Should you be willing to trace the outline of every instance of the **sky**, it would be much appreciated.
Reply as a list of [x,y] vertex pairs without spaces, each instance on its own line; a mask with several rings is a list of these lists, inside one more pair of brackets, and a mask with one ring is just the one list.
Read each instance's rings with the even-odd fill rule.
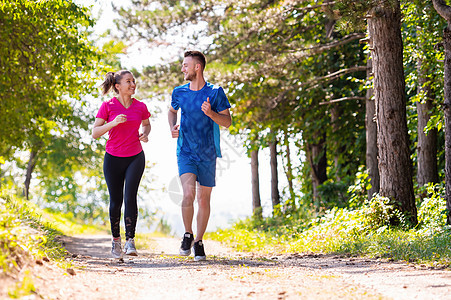
[[[167,117],[167,113],[170,103],[152,99],[138,99],[146,104],[153,115],[151,121],[152,130],[149,136],[149,142],[143,145],[147,161],[152,167],[146,168],[144,176],[153,178],[151,185],[152,191],[148,194],[139,193],[139,206],[158,211],[157,216],[164,219],[171,227],[174,235],[182,235],[184,231],[181,215],[181,188],[177,170],[176,155],[176,140],[171,137]],[[207,231],[214,231],[219,228],[225,228],[229,226],[235,221],[252,215],[251,175],[250,160],[243,147],[236,137],[230,135],[227,131],[222,131],[221,136],[221,146],[223,157],[217,160],[216,186],[213,190],[211,198],[211,213]],[[124,67],[140,69],[144,66],[165,63],[165,59],[170,59],[173,55],[159,49],[152,51],[143,51],[146,47],[129,48],[129,53],[120,58]],[[115,16],[111,8],[110,0],[80,0],[76,2],[86,6],[93,5],[94,16],[101,13],[94,32],[100,35],[108,29],[114,30],[114,25],[112,21]],[[260,190],[262,205],[266,215],[271,212],[269,151],[265,149],[259,152],[260,176]],[[138,232],[151,230],[145,220],[140,219],[138,223]],[[279,160],[279,188],[287,184]],[[192,225],[196,231],[195,219]]]

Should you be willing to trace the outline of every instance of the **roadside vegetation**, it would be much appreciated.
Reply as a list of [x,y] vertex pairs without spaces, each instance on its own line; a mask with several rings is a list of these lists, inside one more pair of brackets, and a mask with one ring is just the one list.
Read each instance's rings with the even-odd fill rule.
[[8,286],[7,291],[8,296],[12,298],[19,298],[34,293],[35,289],[31,272],[28,268],[36,263],[49,262],[51,261],[63,268],[68,268],[71,262],[66,260],[67,252],[59,241],[59,237],[63,234],[102,232],[103,228],[99,226],[85,225],[79,221],[60,215],[42,210],[30,202],[18,197],[2,194],[0,197],[0,282],[4,280],[15,283]]
[[[370,201],[364,201],[358,204],[358,196],[354,195],[355,206],[348,208],[334,208],[327,211],[319,217],[308,219],[309,212],[307,208],[300,208],[279,213],[267,218],[253,217],[237,222],[230,228],[207,234],[209,238],[221,241],[240,251],[248,251],[264,253],[319,253],[352,256],[361,256],[422,264],[432,267],[441,268],[449,268],[451,264],[451,229],[446,223],[446,207],[443,198],[444,188],[437,185],[429,185],[427,189],[427,195],[418,206],[418,212],[419,224],[413,228],[408,224],[405,218],[386,198],[376,196]],[[397,226],[389,225],[393,217],[402,220]]]
[[[451,206],[450,178],[451,160],[444,143],[451,139],[447,131],[448,96],[444,65],[446,52],[437,45],[447,45],[442,33],[448,20],[437,13],[434,3],[441,11],[450,11],[443,1],[239,1],[175,1],[156,5],[151,1],[136,1],[124,7],[115,4],[117,34],[112,27],[101,37],[92,34],[95,19],[91,8],[70,1],[54,0],[43,1],[13,0],[0,2],[0,66],[6,71],[1,73],[0,113],[9,118],[0,118],[0,279],[11,278],[18,283],[8,294],[15,298],[33,292],[33,277],[25,270],[28,262],[43,260],[66,264],[66,252],[58,241],[59,236],[107,231],[101,226],[88,226],[83,223],[103,223],[108,217],[108,194],[101,168],[105,140],[94,141],[89,137],[96,110],[102,99],[95,84],[108,72],[123,69],[120,58],[132,53],[133,44],[167,52],[173,59],[134,71],[140,87],[136,98],[152,103],[158,99],[167,100],[174,87],[184,82],[180,72],[180,57],[172,53],[174,33],[184,31],[179,53],[198,44],[208,58],[208,80],[226,88],[232,108],[233,122],[229,132],[241,139],[251,164],[252,199],[243,196],[243,201],[252,201],[253,217],[238,222],[229,228],[208,235],[240,250],[267,253],[331,253],[339,255],[355,255],[424,264],[435,268],[451,266],[451,213],[445,208]],[[272,206],[261,208],[258,152],[265,149],[270,152]],[[398,49],[374,55],[374,49],[393,44],[396,36]],[[289,182],[283,188],[279,182],[278,160]],[[147,192],[155,188],[149,175],[141,185]],[[158,230],[164,233],[172,232],[163,219]],[[148,241],[140,234],[138,247],[146,247]],[[139,211],[143,219],[150,219],[156,214]],[[393,112],[387,116],[376,112]],[[190,26],[200,24],[195,31]]]

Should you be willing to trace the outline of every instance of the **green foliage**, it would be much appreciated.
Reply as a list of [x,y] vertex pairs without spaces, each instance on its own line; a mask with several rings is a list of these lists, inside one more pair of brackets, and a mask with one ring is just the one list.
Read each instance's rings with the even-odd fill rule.
[[28,202],[2,194],[0,198],[0,267],[7,273],[16,271],[23,267],[26,263],[27,259],[47,257],[53,259],[63,259],[65,252],[57,238],[61,233],[49,224],[42,220],[41,216],[36,213],[34,207]]
[[366,202],[368,198],[368,192],[371,188],[371,185],[369,175],[366,171],[362,171],[365,166],[361,166],[358,173],[356,174],[356,178],[354,184],[350,185],[348,188],[349,203],[349,207],[353,208],[357,208],[362,206]]
[[364,217],[364,223],[366,228],[371,229],[377,229],[387,227],[391,225],[395,224],[403,228],[407,228],[407,223],[405,216],[395,207],[397,207],[390,198],[379,196],[381,195],[376,195],[366,202],[362,209]]
[[321,208],[325,208],[328,209],[332,207],[343,207],[347,206],[348,202],[346,193],[348,188],[346,182],[340,181],[328,180],[321,184],[318,188],[318,194],[321,202],[316,204]]
[[71,213],[89,222],[106,216],[107,189],[101,180],[102,140],[94,141],[89,137],[96,107],[86,99],[86,95],[98,95],[96,85],[99,78],[104,75],[106,69],[120,69],[118,55],[124,52],[125,45],[121,42],[112,41],[104,44],[101,50],[96,48],[90,38],[91,28],[94,24],[88,9],[71,1],[56,0],[42,1],[15,0],[0,2],[0,64],[4,71],[0,76],[3,83],[0,87],[0,113],[9,117],[0,121],[0,165],[2,169],[0,174],[1,186],[10,185],[20,186],[23,175],[15,174],[17,167],[23,169],[27,176],[36,180],[39,186],[35,190],[29,191],[42,206],[60,210],[65,213]]
[[24,273],[23,277],[20,281],[15,283],[14,287],[10,288],[8,294],[9,297],[15,299],[21,299],[25,296],[27,296],[33,294],[36,290],[30,270],[26,270]]
[[427,189],[428,197],[424,197],[418,209],[418,215],[419,227],[426,230],[431,230],[443,228],[446,226],[446,219],[447,213],[445,197],[445,190],[444,186],[438,184],[428,183]]
[[[442,62],[444,59],[444,51],[441,51],[438,47],[442,41],[443,30],[446,26],[446,22],[434,9],[432,1],[419,1],[402,1],[403,20],[402,29],[402,35],[404,47],[404,66],[406,78],[406,84],[408,100],[408,126],[410,138],[412,142],[412,156],[415,168],[416,166],[417,157],[416,144],[418,135],[417,130],[423,130],[426,134],[435,128],[438,132],[437,141],[437,149],[438,169],[444,171],[444,136],[443,127],[444,123],[443,112],[441,108],[441,104],[443,100],[443,86],[444,70]],[[426,129],[417,129],[417,123],[418,117],[416,107],[417,103],[425,103],[430,100],[432,107]],[[444,178],[443,171],[439,173],[439,178]]]
[[98,67],[98,54],[87,38],[88,33],[87,28],[93,25],[92,21],[87,13],[87,9],[79,6],[70,1],[57,0],[45,1],[14,0],[14,1],[0,1],[0,66],[2,70],[1,77],[0,95],[2,99],[0,106],[0,113],[9,117],[0,120],[0,131],[1,143],[0,156],[5,156],[10,154],[7,150],[12,147],[21,149],[26,144],[29,149],[41,148],[50,136],[53,130],[58,130],[57,125],[58,121],[67,119],[73,113],[70,103],[62,95],[77,98],[91,90],[95,83],[92,72]]
[[33,295],[36,290],[34,282],[35,275],[27,268],[39,259],[45,260],[49,259],[55,262],[60,266],[67,267],[69,263],[65,260],[67,253],[60,241],[61,234],[78,234],[87,232],[92,233],[107,232],[104,228],[95,228],[92,226],[80,225],[80,220],[76,221],[60,214],[52,214],[42,210],[31,203],[23,199],[8,195],[3,188],[0,192],[0,273],[10,276],[18,280],[6,289],[9,297],[22,299],[29,295]]
[[[181,2],[159,1],[159,6],[152,2],[134,2],[130,7],[119,9],[118,28],[128,40],[131,35],[149,42],[149,47],[159,47],[163,44],[174,46],[171,40],[173,32],[186,32],[186,44],[181,48],[189,48],[193,45],[206,53],[208,58],[206,73],[208,80],[224,87],[232,105],[233,121],[230,132],[245,136],[247,150],[266,147],[275,134],[278,138],[288,132],[293,140],[305,153],[308,146],[318,142],[319,137],[325,137],[322,147],[327,150],[328,165],[337,164],[328,170],[329,181],[322,188],[322,207],[329,208],[335,205],[346,206],[346,185],[353,181],[359,165],[364,164],[365,133],[364,128],[365,108],[362,99],[365,92],[363,87],[366,76],[366,54],[358,39],[363,37],[362,28],[354,29],[350,38],[346,32],[338,32],[333,25],[338,18],[334,2],[318,5],[317,1],[294,1],[289,3],[282,1],[187,1]],[[151,95],[170,90],[181,81],[179,62],[175,61],[165,66],[151,66],[144,69],[141,75],[147,90]],[[311,176],[297,176],[302,184],[302,196],[311,193]],[[322,106],[318,103],[339,98],[350,100]],[[202,47],[201,40],[212,40],[210,44]],[[332,32],[327,36],[327,27],[332,23]],[[333,76],[328,75],[341,71],[341,75]],[[196,28],[190,32],[184,28]]]
[[[209,233],[209,237],[222,241],[242,251],[254,251],[269,253],[277,252],[324,253],[332,253],[348,255],[358,255],[376,258],[381,258],[428,264],[434,266],[451,266],[451,250],[448,246],[451,241],[451,231],[444,223],[443,200],[440,196],[437,186],[430,185],[429,190],[431,195],[429,201],[424,201],[420,207],[419,212],[420,223],[416,229],[409,229],[405,224],[405,219],[387,198],[376,196],[356,209],[336,208],[327,211],[321,216],[314,219],[308,214],[301,215],[291,219],[283,215],[276,216],[264,219],[249,219],[235,223],[232,228],[220,230],[214,233]],[[390,226],[392,217],[401,220],[400,226]]]

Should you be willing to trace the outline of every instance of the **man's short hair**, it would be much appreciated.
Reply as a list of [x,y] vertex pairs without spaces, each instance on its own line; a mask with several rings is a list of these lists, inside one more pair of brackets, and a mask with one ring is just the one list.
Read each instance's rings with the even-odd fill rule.
[[197,62],[201,64],[203,71],[205,68],[206,64],[206,60],[205,56],[202,52],[193,50],[192,50],[184,52],[184,56],[185,58],[188,57],[192,57],[192,58],[197,60]]

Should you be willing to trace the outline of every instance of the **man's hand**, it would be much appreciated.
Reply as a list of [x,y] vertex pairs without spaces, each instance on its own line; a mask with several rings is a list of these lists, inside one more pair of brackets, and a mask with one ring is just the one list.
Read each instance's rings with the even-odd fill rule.
[[179,136],[179,125],[174,125],[171,131],[172,137],[174,138],[178,138]]
[[211,111],[212,113],[211,107],[210,100],[209,102],[209,97],[207,97],[207,101],[204,101],[201,107],[201,109],[205,114],[206,115],[210,117],[211,117]]

